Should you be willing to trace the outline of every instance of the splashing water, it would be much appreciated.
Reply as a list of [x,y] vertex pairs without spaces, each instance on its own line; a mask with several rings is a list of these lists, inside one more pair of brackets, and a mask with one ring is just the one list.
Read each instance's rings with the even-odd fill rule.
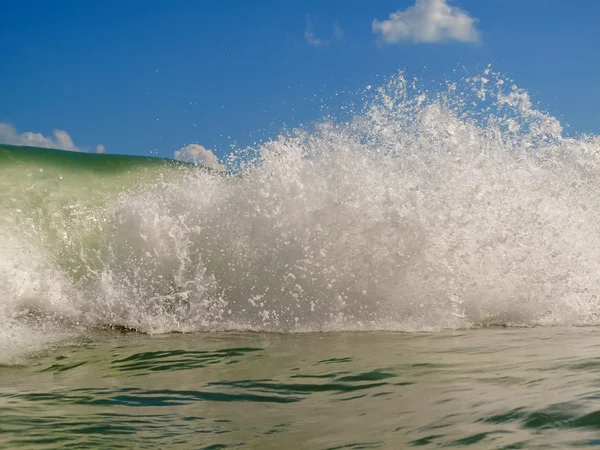
[[480,76],[449,84],[442,92],[432,93],[399,75],[372,92],[362,111],[346,122],[322,122],[311,131],[296,130],[249,152],[239,152],[230,159],[230,169],[240,171],[235,176],[167,164],[143,164],[131,157],[119,169],[97,169],[109,156],[100,156],[86,169],[53,160],[19,160],[23,151],[13,151],[0,170],[5,173],[0,199],[2,235],[7,237],[0,246],[1,320],[19,327],[33,323],[65,330],[70,327],[123,326],[147,332],[247,329],[264,331],[381,330],[415,331],[496,325],[520,326],[591,325],[600,322],[600,158],[600,139],[595,136],[564,138],[558,120],[533,108],[528,94],[488,69]]

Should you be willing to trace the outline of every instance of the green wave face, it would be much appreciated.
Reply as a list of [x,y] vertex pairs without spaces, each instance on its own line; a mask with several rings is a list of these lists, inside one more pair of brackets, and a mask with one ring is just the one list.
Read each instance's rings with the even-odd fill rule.
[[119,192],[140,184],[156,182],[156,177],[167,176],[175,170],[189,165],[165,159],[117,155],[92,154],[40,148],[5,146],[0,146],[0,173],[2,177],[0,181],[0,206],[7,209],[16,203],[33,201],[45,198],[61,205],[67,202],[79,205],[99,205]]
[[152,191],[160,188],[162,183],[167,183],[192,166],[165,159],[116,155],[103,155],[25,147],[0,146],[0,227],[11,230],[10,234],[20,234],[22,238],[52,254],[58,265],[77,279],[93,268],[85,265],[94,259],[85,256],[100,251],[106,236],[105,226],[111,213],[110,206],[122,193],[134,190]]

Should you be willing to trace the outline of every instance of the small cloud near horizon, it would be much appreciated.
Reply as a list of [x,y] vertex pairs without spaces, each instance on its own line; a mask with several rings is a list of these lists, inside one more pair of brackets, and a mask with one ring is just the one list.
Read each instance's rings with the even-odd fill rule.
[[224,170],[224,167],[219,162],[217,158],[212,151],[206,149],[202,146],[197,144],[190,144],[174,152],[174,159],[180,161],[189,162],[202,165],[209,168],[220,170]]
[[448,5],[447,0],[416,0],[416,3],[405,10],[391,13],[388,20],[379,21],[375,18],[372,23],[372,32],[380,35],[385,43],[392,44],[408,41],[415,43],[435,43],[447,41],[455,41],[469,43],[476,43],[480,41],[480,34],[475,25],[479,20],[472,17],[466,12],[457,7]]
[[[64,150],[78,152],[87,152],[87,150],[76,146],[71,137],[66,131],[60,130],[54,130],[53,136],[47,137],[40,133],[28,132],[19,133],[14,126],[8,123],[0,123],[0,144],[35,147]],[[96,146],[96,153],[104,153],[105,149],[104,145],[101,144]]]
[[312,46],[325,46],[330,44],[335,41],[341,42],[344,38],[344,32],[339,23],[339,21],[334,21],[332,29],[332,37],[325,40],[320,38],[315,35],[314,25],[310,16],[311,15],[307,15],[307,23],[304,35],[306,43]]

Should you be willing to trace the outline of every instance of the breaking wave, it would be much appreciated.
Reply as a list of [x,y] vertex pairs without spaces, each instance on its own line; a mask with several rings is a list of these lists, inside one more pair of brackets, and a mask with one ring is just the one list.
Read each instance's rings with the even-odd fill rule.
[[452,83],[435,92],[399,74],[379,89],[365,89],[365,106],[347,121],[324,121],[310,130],[292,130],[259,148],[239,151],[229,157],[227,174],[162,160],[7,148],[0,151],[0,321],[0,345],[12,346],[26,328],[45,335],[95,327],[118,326],[150,333],[245,329],[282,332],[354,330],[425,331],[495,325],[519,326],[592,325],[600,322],[600,139],[595,136],[563,137],[559,120],[534,108],[527,93],[488,69],[482,75]]

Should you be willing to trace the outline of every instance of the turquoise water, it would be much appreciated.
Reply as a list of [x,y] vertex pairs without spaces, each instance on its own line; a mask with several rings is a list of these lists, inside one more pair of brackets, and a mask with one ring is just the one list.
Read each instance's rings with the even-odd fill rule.
[[332,333],[302,334],[218,333],[150,336],[133,333],[94,332],[67,346],[47,351],[19,366],[0,367],[2,419],[0,423],[0,448],[63,448],[226,449],[394,449],[398,448],[553,449],[578,448],[600,445],[599,370],[600,330],[592,328],[497,329],[431,333]]
[[239,150],[226,161],[228,173],[163,159],[75,153],[41,149],[0,146],[0,448],[273,448],[324,449],[469,447],[486,449],[573,448],[600,445],[598,361],[600,314],[600,139],[596,136],[564,137],[559,120],[534,108],[527,93],[488,69],[480,76],[447,85],[437,94],[400,75],[378,88],[368,89],[364,106],[346,121],[325,121],[308,130],[293,130],[255,149]]

